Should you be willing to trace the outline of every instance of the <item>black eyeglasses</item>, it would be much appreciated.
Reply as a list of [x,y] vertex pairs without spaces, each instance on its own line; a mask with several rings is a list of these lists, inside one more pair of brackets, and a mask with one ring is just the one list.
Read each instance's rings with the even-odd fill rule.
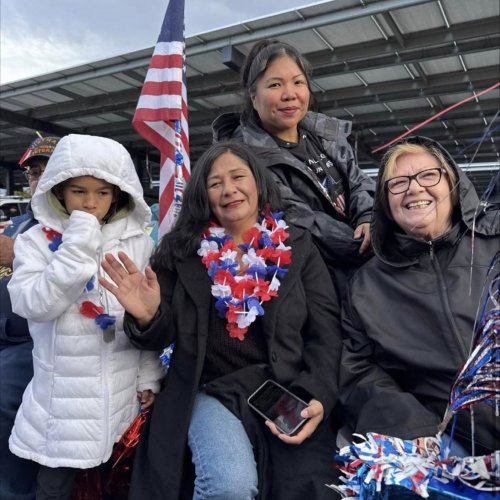
[[436,185],[440,182],[443,173],[446,173],[445,169],[441,167],[437,167],[435,168],[425,169],[416,174],[409,176],[399,176],[388,179],[385,183],[385,187],[393,194],[400,194],[408,190],[413,179],[422,187],[430,187]]

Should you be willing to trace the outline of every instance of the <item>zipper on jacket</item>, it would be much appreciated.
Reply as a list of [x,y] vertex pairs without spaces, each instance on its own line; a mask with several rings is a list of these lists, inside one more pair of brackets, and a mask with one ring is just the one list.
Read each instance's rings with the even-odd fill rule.
[[[107,374],[108,368],[108,350],[109,342],[105,337],[105,331],[102,331],[101,340],[101,349],[102,371],[103,407],[104,412],[103,413],[104,420],[103,421],[103,434],[104,432],[103,446],[101,455],[104,460],[108,447],[109,437],[109,397],[108,378]],[[99,298],[101,305],[105,306],[105,312],[109,314],[109,309],[103,303],[101,293],[104,293],[98,279],[97,279],[97,283]],[[101,270],[100,265],[102,257],[102,251],[97,251],[97,259],[98,267],[97,278],[101,275]]]
[[434,262],[434,245],[432,241],[429,241],[429,253],[431,262]]
[[108,352],[107,354],[108,347],[108,343],[105,342],[103,337],[101,337],[102,361],[102,376],[103,398],[103,408],[104,412],[103,417],[104,417],[103,426],[104,437],[103,442],[103,446],[101,454],[102,458],[104,459],[108,446],[109,438],[109,393],[107,372],[108,368]]
[[458,331],[450,305],[448,298],[448,292],[439,261],[438,259],[435,259],[434,250],[434,245],[431,240],[429,243],[429,253],[432,266],[435,271],[438,283],[439,292],[444,308],[444,312],[453,333],[456,339],[462,358],[459,362],[463,363],[468,356],[468,348],[464,344],[462,339]]
[[[110,309],[109,305],[108,296],[105,289],[99,284],[99,279],[102,275],[102,271],[100,265],[101,260],[102,262],[103,255],[101,251],[98,251],[97,256],[98,267],[97,276],[97,290],[99,298],[100,305],[104,308],[104,312],[110,316]],[[107,329],[103,331],[103,336],[105,343],[109,343],[114,341],[116,336],[116,325],[110,325]]]

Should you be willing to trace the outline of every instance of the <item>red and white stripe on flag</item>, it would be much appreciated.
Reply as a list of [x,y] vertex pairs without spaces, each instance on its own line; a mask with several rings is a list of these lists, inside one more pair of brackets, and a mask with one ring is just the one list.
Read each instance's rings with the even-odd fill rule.
[[[187,95],[185,81],[184,0],[170,0],[162,27],[150,64],[132,122],[133,126],[141,136],[158,149],[161,154],[159,198],[159,236],[165,234],[173,224],[177,208],[174,202],[174,185],[177,179],[177,187],[190,176],[189,147],[187,115]],[[182,155],[182,164],[176,164],[176,145]],[[179,119],[181,124],[180,139],[176,136],[175,124]]]

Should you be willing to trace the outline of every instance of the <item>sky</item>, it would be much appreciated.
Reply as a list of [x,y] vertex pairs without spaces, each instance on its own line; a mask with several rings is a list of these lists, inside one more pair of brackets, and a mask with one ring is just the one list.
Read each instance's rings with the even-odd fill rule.
[[[153,46],[157,39],[168,1],[164,0],[0,0],[0,83],[5,83],[55,71]],[[315,0],[185,0],[185,33],[186,37],[260,17],[320,2]]]

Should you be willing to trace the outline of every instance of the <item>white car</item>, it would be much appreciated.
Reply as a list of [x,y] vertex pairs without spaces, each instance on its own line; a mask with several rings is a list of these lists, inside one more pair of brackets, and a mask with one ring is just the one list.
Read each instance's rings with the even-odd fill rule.
[[0,199],[0,233],[2,233],[7,226],[11,224],[11,218],[25,213],[30,199],[17,196],[2,196]]

